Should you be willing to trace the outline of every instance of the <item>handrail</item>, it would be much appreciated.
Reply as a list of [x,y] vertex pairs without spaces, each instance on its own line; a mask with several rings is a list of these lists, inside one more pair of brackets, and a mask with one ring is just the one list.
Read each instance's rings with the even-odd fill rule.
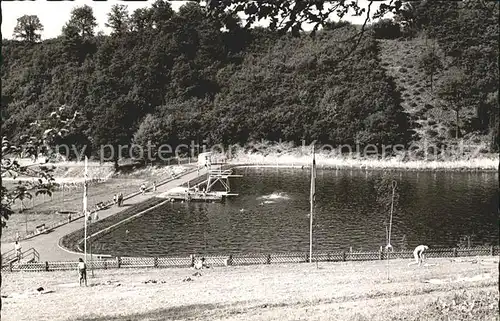
[[9,256],[8,253],[12,252],[16,249],[12,249],[6,252],[1,254],[2,259],[3,258]]
[[[23,252],[21,252],[21,259],[28,258],[32,255],[34,260],[38,262],[40,258],[39,252],[35,249],[33,248],[29,248],[29,249]],[[2,267],[8,266],[12,263],[16,262],[18,259],[17,253],[12,253],[14,254],[10,255],[6,258],[2,257]]]

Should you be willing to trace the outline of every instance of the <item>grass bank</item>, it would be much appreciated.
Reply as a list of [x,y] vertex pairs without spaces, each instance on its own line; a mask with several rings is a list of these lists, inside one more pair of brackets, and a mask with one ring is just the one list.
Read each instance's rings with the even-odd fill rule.
[[[54,173],[56,181],[61,185],[54,191],[51,197],[45,195],[33,196],[33,200],[25,200],[22,206],[25,210],[21,211],[21,202],[17,201],[13,207],[15,214],[10,217],[7,223],[7,227],[2,232],[2,242],[11,242],[15,239],[17,232],[23,238],[27,231],[32,231],[40,224],[52,224],[67,221],[67,212],[82,212],[83,187],[82,183],[83,169],[80,163],[73,163],[69,164],[63,163],[58,165]],[[175,174],[180,174],[186,170],[186,166],[151,166],[140,168],[125,169],[109,172],[110,167],[106,165],[102,169],[97,162],[91,162],[89,166],[89,178],[94,181],[90,184],[88,192],[88,205],[91,209],[98,203],[111,201],[114,195],[120,193],[127,195],[139,191],[142,184],[151,185],[153,181],[159,182],[168,178]],[[1,182],[8,187],[15,183],[15,181]]]
[[[127,207],[127,201],[124,201],[124,206],[125,206],[123,211],[102,220],[96,222],[88,226],[87,231],[88,235],[92,235],[92,234],[109,227],[133,215],[143,211],[147,209],[160,203],[165,201],[165,199],[153,197],[153,198],[147,200],[138,204]],[[79,247],[80,241],[84,239],[84,228],[73,232],[65,236],[61,239],[59,244],[63,247],[69,250],[74,251],[80,251]],[[94,253],[100,253],[98,248],[93,248]]]
[[[407,267],[408,260],[394,260],[390,262],[390,280],[387,279],[387,267],[384,261],[307,264],[243,266],[205,269],[197,276],[192,269],[153,269],[97,270],[93,279],[89,271],[89,288],[78,288],[76,271],[41,273],[5,273],[2,292],[3,298],[3,320],[92,320],[97,321],[118,320],[321,320],[498,320],[498,258],[471,257],[452,259],[429,259],[427,267]],[[53,293],[33,294],[34,289],[41,286]]]

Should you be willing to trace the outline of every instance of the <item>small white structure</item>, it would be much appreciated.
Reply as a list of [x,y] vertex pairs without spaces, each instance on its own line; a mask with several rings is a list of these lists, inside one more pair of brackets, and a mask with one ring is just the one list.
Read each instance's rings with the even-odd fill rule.
[[205,153],[200,153],[198,156],[198,167],[203,167],[205,166],[210,167],[211,163],[212,163],[211,159],[212,157],[212,153],[210,152],[203,152]]

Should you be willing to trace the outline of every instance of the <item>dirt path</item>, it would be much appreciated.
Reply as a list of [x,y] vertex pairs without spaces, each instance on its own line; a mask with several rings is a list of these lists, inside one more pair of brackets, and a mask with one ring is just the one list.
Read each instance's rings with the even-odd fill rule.
[[[74,261],[83,255],[69,252],[60,248],[58,244],[60,239],[64,236],[83,227],[83,219],[79,219],[55,229],[45,234],[41,234],[27,240],[21,242],[23,251],[33,247],[40,253],[40,261]],[[134,205],[160,194],[185,183],[197,177],[199,173],[195,172],[188,172],[169,182],[158,187],[156,193],[148,192],[144,195],[138,195],[124,201],[125,206]],[[127,207],[118,207],[114,206],[106,210],[98,211],[99,220],[101,220],[117,213],[125,209]],[[14,243],[2,243],[1,246],[2,254],[14,248]],[[200,171],[201,175],[206,174],[204,170]]]

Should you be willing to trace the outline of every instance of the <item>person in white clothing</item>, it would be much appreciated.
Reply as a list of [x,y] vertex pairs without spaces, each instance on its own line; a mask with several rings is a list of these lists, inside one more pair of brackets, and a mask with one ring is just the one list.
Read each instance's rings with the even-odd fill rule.
[[17,240],[15,243],[15,250],[18,262],[19,261],[22,259],[22,248],[19,242]]
[[413,253],[415,260],[415,262],[412,262],[408,264],[408,266],[412,265],[417,264],[420,266],[422,264],[424,257],[424,252],[429,249],[429,247],[425,245],[420,245],[416,247]]

